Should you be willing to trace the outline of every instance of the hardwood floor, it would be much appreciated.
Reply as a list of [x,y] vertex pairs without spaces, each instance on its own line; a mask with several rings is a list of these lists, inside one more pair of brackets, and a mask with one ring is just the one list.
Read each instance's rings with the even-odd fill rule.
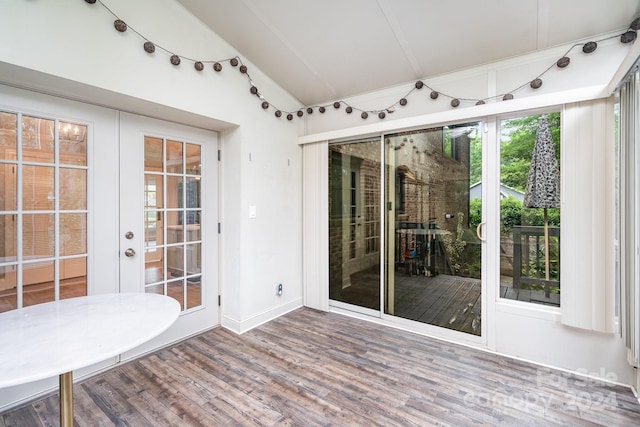
[[[423,426],[510,425],[525,426],[558,425],[590,425],[623,426],[640,425],[640,405],[628,388],[587,380],[541,367],[336,314],[301,308],[239,336],[220,327],[75,385],[75,426],[330,426]],[[0,426],[58,426],[57,394],[0,415]]]

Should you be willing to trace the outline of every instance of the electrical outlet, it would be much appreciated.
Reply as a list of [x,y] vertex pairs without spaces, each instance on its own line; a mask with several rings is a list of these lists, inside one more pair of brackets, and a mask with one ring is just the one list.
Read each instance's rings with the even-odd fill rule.
[[282,295],[283,291],[283,286],[282,284],[278,284],[277,289],[277,294],[278,296]]

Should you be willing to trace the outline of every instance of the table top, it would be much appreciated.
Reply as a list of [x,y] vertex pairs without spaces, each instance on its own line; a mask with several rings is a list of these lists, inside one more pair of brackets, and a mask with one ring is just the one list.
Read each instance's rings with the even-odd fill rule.
[[12,386],[58,375],[105,360],[132,349],[164,332],[177,318],[180,312],[180,305],[175,299],[161,295],[137,293],[86,296],[56,301],[0,313],[0,342],[2,346],[0,353],[0,387]]

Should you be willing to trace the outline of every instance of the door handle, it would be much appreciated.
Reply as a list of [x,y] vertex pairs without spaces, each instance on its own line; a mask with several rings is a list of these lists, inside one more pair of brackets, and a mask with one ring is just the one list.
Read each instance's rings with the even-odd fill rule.
[[483,242],[487,239],[482,236],[482,228],[485,223],[486,225],[486,222],[480,222],[477,227],[476,232],[478,239]]
[[131,257],[135,256],[135,250],[133,248],[129,248],[125,250],[125,254],[127,257]]

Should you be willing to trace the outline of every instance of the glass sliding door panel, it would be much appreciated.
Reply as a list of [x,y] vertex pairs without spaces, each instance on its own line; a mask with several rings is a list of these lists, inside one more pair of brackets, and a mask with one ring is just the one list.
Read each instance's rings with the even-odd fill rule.
[[481,222],[482,172],[482,140],[479,122],[475,122],[386,135],[384,139],[385,161],[385,237],[385,268],[384,309],[387,314],[476,335],[481,334],[481,242],[475,231]]
[[380,137],[375,138],[334,144],[329,146],[329,290],[330,300],[337,301],[374,310],[380,310],[380,254],[381,228],[380,224],[381,190]]

